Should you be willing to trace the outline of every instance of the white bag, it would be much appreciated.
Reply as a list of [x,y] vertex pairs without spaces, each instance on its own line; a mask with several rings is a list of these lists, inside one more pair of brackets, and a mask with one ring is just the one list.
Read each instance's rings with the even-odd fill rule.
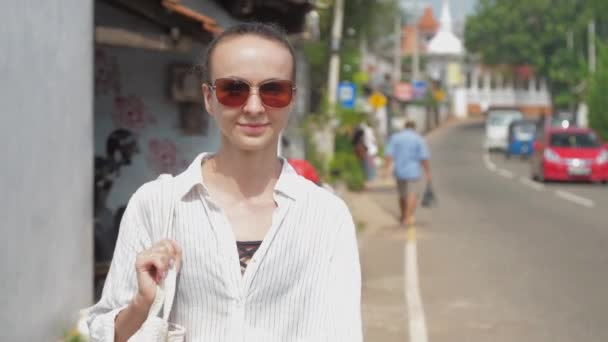
[[[175,289],[177,273],[174,266],[168,272],[166,277],[162,284],[157,287],[156,295],[146,320],[141,327],[128,341],[133,342],[183,342],[185,337],[185,329],[181,326],[174,324],[168,322],[169,317],[175,293]],[[162,307],[162,319],[159,315]]]
[[[150,310],[147,318],[140,328],[128,341],[135,342],[183,342],[185,339],[185,328],[168,322],[174,299],[176,289],[177,273],[176,267],[171,267],[167,273],[167,275],[163,282],[157,288],[155,298]],[[163,237],[167,238],[173,235],[173,221],[175,209],[175,197],[174,186],[171,175],[167,174],[162,174],[157,178],[162,181],[161,189],[162,197],[164,201],[163,206],[168,209],[164,228]],[[77,327],[80,335],[88,339],[90,336],[87,321],[91,307],[87,307],[80,311],[80,316]],[[162,319],[159,315],[162,309]]]
[[[140,328],[128,341],[133,342],[183,342],[185,338],[185,328],[176,324],[169,323],[168,321],[175,295],[177,276],[177,271],[175,266],[171,266],[165,278],[157,288],[155,298],[150,310],[147,318]],[[163,181],[162,188],[163,198],[171,203],[162,203],[169,208],[167,220],[163,237],[168,237],[172,236],[173,222],[175,207],[175,203],[172,176],[164,174],[157,177]],[[162,308],[162,319],[159,315]]]

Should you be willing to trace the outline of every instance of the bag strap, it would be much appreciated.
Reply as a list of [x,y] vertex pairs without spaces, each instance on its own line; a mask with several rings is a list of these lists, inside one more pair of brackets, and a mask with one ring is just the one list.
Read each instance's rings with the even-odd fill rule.
[[[165,278],[157,287],[155,298],[153,303],[150,309],[148,317],[158,317],[162,308],[163,313],[162,317],[165,322],[168,322],[169,317],[172,307],[176,290],[177,272],[175,265],[169,269]],[[162,211],[165,215],[162,238],[169,238],[174,235],[174,221],[176,201],[173,176],[169,174],[161,174],[158,178],[161,182]]]

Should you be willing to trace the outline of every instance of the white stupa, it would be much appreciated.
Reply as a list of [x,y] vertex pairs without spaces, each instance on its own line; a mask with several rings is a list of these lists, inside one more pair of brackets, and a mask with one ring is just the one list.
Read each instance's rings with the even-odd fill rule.
[[427,53],[431,55],[446,55],[459,56],[464,53],[464,48],[462,42],[452,31],[452,19],[450,11],[449,0],[443,0],[442,7],[442,11],[440,21],[440,30],[430,41],[427,47]]

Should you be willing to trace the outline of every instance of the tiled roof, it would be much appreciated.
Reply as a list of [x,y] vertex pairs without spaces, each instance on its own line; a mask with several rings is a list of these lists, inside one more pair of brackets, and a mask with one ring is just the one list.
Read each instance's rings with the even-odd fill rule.
[[434,33],[438,31],[439,25],[438,21],[435,19],[433,11],[431,7],[426,7],[422,16],[418,22],[418,29],[421,31],[429,33]]

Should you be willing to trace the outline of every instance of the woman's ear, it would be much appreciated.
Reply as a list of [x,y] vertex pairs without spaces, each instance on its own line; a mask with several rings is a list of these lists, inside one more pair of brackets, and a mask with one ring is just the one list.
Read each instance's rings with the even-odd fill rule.
[[212,96],[212,90],[208,84],[204,83],[201,87],[204,100],[204,105],[207,112],[211,115],[213,115],[212,106],[211,108]]

